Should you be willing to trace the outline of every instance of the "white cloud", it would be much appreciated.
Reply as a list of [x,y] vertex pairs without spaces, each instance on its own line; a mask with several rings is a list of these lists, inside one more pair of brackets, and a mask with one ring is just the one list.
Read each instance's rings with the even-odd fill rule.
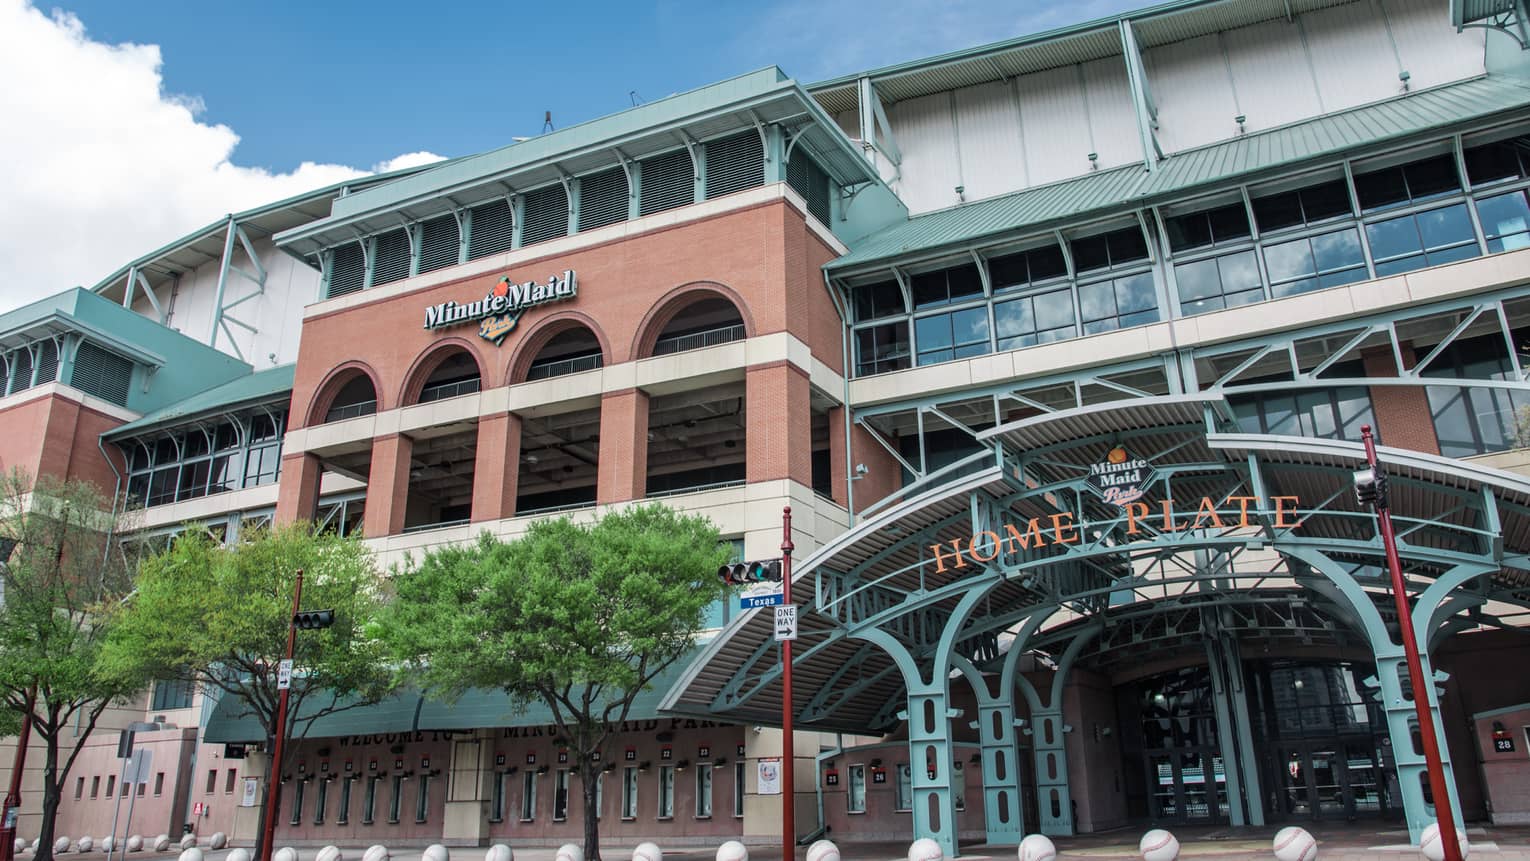
[[[226,125],[201,122],[201,99],[164,92],[159,47],[152,45],[110,45],[92,40],[78,17],[56,12],[50,17],[23,0],[0,0],[0,133],[0,311],[78,284],[89,286],[132,259],[231,212],[249,208],[368,173],[351,166],[305,162],[287,174],[238,165],[232,160],[239,136]],[[416,151],[390,159],[371,168],[380,172],[428,163],[441,157]]]

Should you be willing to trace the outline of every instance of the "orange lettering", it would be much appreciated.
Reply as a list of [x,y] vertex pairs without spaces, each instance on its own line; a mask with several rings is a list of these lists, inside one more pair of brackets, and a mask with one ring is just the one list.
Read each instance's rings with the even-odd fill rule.
[[1133,535],[1138,534],[1139,530],[1138,525],[1139,518],[1144,518],[1148,516],[1149,509],[1147,504],[1142,502],[1132,502],[1124,506],[1126,512],[1128,523],[1128,534]]
[[1249,515],[1249,503],[1257,503],[1258,498],[1251,496],[1230,496],[1227,501],[1239,503],[1240,509],[1240,520],[1238,524],[1238,528],[1250,528]]
[[1059,514],[1055,514],[1050,516],[1054,538],[1053,543],[1058,544],[1077,543],[1081,537],[1073,523],[1073,515],[1070,511]]
[[1016,544],[1023,549],[1039,548],[1045,544],[1039,528],[1037,519],[1033,518],[1027,524],[1027,529],[1023,532],[1013,524],[1004,524],[1008,536],[1005,540],[1006,546],[1006,552],[1015,552],[1014,548]]
[[1286,515],[1295,511],[1288,512],[1284,502],[1289,500],[1293,505],[1299,502],[1299,497],[1293,496],[1272,496],[1272,500],[1276,503],[1276,518],[1274,528],[1295,528],[1301,525],[1301,521],[1290,522],[1286,519]]
[[1172,498],[1167,498],[1161,501],[1161,506],[1163,514],[1163,526],[1162,528],[1164,532],[1172,532],[1183,531],[1184,527],[1175,525],[1173,519],[1173,502]]
[[[942,573],[946,570],[945,561],[946,557],[942,552],[942,544],[929,545],[929,549],[933,552],[937,566],[937,573]],[[950,542],[954,554],[956,563],[953,568],[964,568],[966,564],[961,552],[959,539],[954,539]]]
[[1200,506],[1192,528],[1200,529],[1203,521],[1208,515],[1214,528],[1220,529],[1224,527],[1212,501],[1209,497],[1202,497]]
[[[968,552],[974,560],[981,562],[989,562],[996,558],[999,553],[999,539],[997,533],[990,531],[983,531],[974,535],[969,543]],[[988,546],[992,547],[992,552],[985,556],[979,554],[979,542],[985,535],[988,540]]]

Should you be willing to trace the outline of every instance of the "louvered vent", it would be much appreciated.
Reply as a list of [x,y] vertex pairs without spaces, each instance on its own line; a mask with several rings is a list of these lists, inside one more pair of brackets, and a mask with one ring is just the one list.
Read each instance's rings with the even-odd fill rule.
[[58,351],[55,342],[51,340],[41,342],[37,346],[38,358],[36,364],[36,384],[52,382],[56,379],[58,367]]
[[804,198],[811,214],[826,226],[830,225],[830,211],[829,180],[827,174],[806,154],[799,151],[793,153],[792,158],[787,167],[787,183]]
[[694,203],[694,168],[689,152],[683,149],[640,161],[640,215],[647,215]]
[[372,285],[376,286],[401,280],[408,277],[410,264],[410,241],[407,233],[403,228],[375,236],[375,258]]
[[359,243],[350,242],[332,249],[332,263],[327,294],[330,298],[360,291],[363,287],[365,271],[365,256]]
[[764,185],[763,143],[757,131],[750,130],[727,138],[710,141],[705,144],[706,186],[706,199],[712,199],[741,190]]
[[87,341],[81,344],[75,359],[70,384],[77,389],[121,406],[126,406],[133,368],[133,362]]
[[513,232],[512,210],[507,200],[497,199],[470,209],[470,234],[468,259],[472,260],[510,250],[512,246]]
[[450,215],[425,221],[421,225],[421,247],[419,272],[423,273],[448,267],[457,263],[459,254],[459,235],[456,218]]
[[625,171],[619,167],[580,178],[579,231],[586,231],[627,220],[629,192]]
[[524,199],[524,226],[522,232],[522,242],[523,246],[568,235],[568,202],[566,193],[561,183],[526,192]]
[[14,368],[9,393],[21,391],[30,387],[33,368],[33,360],[29,350],[22,348],[13,353]]

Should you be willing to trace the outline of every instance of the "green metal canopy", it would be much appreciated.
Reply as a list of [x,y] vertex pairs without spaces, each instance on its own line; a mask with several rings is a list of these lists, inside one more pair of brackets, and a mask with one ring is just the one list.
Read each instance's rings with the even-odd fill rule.
[[211,415],[265,402],[280,400],[284,408],[288,399],[282,396],[292,391],[295,365],[290,364],[267,370],[255,372],[203,391],[109,431],[104,437],[115,440],[162,426],[180,423],[199,417]]

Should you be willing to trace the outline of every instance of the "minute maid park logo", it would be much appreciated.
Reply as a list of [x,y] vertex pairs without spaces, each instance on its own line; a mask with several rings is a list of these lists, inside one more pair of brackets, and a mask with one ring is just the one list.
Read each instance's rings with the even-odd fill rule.
[[565,270],[562,274],[549,276],[545,284],[534,281],[517,283],[507,276],[501,279],[484,298],[470,303],[447,302],[426,308],[424,328],[428,330],[444,328],[475,322],[479,323],[479,336],[499,346],[514,329],[521,315],[530,307],[572,299],[577,293],[575,270]]

